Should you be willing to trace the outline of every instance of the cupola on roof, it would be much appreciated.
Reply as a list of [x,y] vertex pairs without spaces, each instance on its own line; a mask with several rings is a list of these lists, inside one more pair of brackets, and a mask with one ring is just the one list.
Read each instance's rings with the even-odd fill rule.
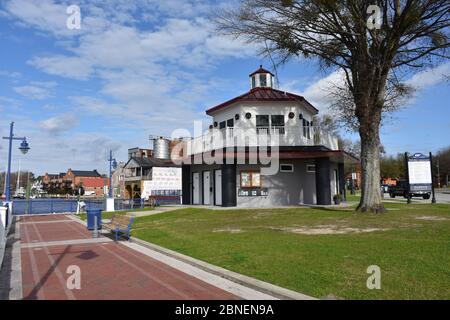
[[256,74],[262,74],[260,73],[267,74],[271,74],[273,76],[275,75],[269,71],[265,69],[264,69],[262,65],[260,65],[259,69],[258,69],[249,75],[251,77]]
[[250,79],[251,90],[259,87],[263,87],[273,88],[274,84],[274,74],[269,71],[265,69],[260,64],[260,68],[254,72],[249,75]]
[[303,97],[295,94],[273,88],[274,82],[274,75],[269,71],[265,69],[261,65],[259,69],[249,75],[251,79],[251,90],[239,96],[218,105],[207,110],[206,114],[211,116],[216,112],[236,103],[260,102],[262,101],[267,102],[271,101],[272,102],[289,101],[302,102],[304,106],[310,110],[313,114],[317,114],[318,110]]

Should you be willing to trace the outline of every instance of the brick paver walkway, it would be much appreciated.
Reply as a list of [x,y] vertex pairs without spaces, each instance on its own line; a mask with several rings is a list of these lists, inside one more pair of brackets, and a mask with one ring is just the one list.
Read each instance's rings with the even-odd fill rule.
[[[17,219],[20,229],[23,299],[30,299],[192,299],[239,299],[228,292],[209,284],[169,266],[160,261],[153,259],[122,244],[114,242],[107,238],[101,238],[93,239],[91,233],[84,226],[64,215],[45,215],[47,216],[21,217]],[[70,290],[67,286],[67,281],[71,275],[68,271],[69,266],[78,266],[81,271],[81,289],[74,289]]]

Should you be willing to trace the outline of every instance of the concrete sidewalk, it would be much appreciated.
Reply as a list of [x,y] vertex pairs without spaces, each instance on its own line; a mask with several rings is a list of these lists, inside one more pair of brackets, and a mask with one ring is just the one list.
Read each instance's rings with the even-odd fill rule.
[[[59,215],[17,217],[15,225],[14,248],[11,252],[10,265],[15,264],[15,268],[5,268],[11,270],[2,270],[1,280],[2,299],[40,299],[44,300],[107,299],[160,300],[164,299],[177,300],[218,300],[253,299],[257,300],[276,299],[276,297],[223,278],[191,265],[187,267],[182,261],[176,262],[139,245],[122,242],[115,242],[106,237],[94,238],[81,221],[72,216]],[[79,268],[81,289],[73,289],[70,285],[73,281],[73,268]]]

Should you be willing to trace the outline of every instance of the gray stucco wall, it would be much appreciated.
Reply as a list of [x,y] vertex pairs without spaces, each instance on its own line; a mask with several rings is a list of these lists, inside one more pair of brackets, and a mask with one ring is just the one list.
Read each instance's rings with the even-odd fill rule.
[[[294,172],[283,172],[279,171],[276,175],[262,176],[262,188],[268,188],[268,196],[246,197],[237,196],[237,207],[263,207],[286,206],[293,206],[301,204],[316,204],[316,196],[315,173],[306,172],[307,164],[314,164],[314,159],[297,159],[295,160],[280,160],[280,164],[290,164],[294,165]],[[199,204],[203,204],[203,192],[204,188],[212,188],[210,196],[212,206],[214,203],[214,171],[222,168],[220,165],[191,165],[191,180],[193,172],[199,172],[200,186]],[[240,172],[244,170],[257,170],[262,167],[259,165],[237,165],[236,192],[240,189]],[[337,163],[330,163],[331,198],[335,194],[336,186],[334,171],[338,169]],[[202,172],[210,171],[210,186],[203,186]],[[192,189],[192,180],[190,188]]]
[[[268,176],[262,176],[262,188],[268,188],[269,196],[247,197],[243,197],[237,196],[237,205],[240,207],[263,207],[286,206],[293,206],[301,204],[316,204],[316,193],[315,174],[306,171],[307,164],[314,164],[314,159],[297,159],[295,160],[280,160],[280,164],[290,164],[294,165],[294,172],[278,172],[277,174]],[[193,172],[199,172],[199,185],[200,191],[199,200],[199,204],[203,204],[203,188],[212,188],[210,196],[212,206],[214,203],[214,170],[221,169],[221,165],[191,165],[191,180]],[[240,172],[243,170],[257,170],[262,167],[258,165],[237,165],[236,176],[236,193],[240,188]],[[332,197],[335,193],[335,188],[334,170],[337,169],[337,164],[332,162],[330,168],[331,191]],[[210,186],[203,186],[202,172],[210,171]],[[192,191],[192,180],[190,186]]]
[[[316,197],[315,174],[306,172],[306,164],[314,164],[314,159],[308,160],[280,160],[280,165],[285,164],[292,164],[294,167],[294,172],[279,172],[275,175],[263,176],[261,178],[263,188],[268,188],[268,196],[248,197],[237,197],[238,206],[246,207],[279,206],[284,206],[304,204],[312,204],[316,203]],[[240,179],[239,175],[242,170],[251,170],[259,169],[261,166],[253,165],[238,165],[237,176],[238,174],[238,183],[237,188],[240,189]]]

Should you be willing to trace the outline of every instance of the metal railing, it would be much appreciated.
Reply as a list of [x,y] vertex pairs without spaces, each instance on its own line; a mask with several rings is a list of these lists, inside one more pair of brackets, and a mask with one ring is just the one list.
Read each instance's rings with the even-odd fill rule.
[[338,150],[338,138],[319,127],[310,126],[306,127],[273,126],[271,127],[259,127],[247,129],[229,128],[218,130],[212,130],[201,136],[193,138],[190,140],[186,141],[186,155],[191,155],[229,147],[242,147],[246,146],[250,147],[265,146],[324,146],[332,150]]
[[[65,213],[75,213],[77,210],[78,201],[74,199],[31,199],[27,200],[14,200],[13,205],[13,215],[38,214]],[[143,208],[151,205],[142,199],[137,199],[115,199],[115,210],[127,210],[137,208]],[[85,204],[85,210],[95,209],[106,210],[106,199],[101,199],[99,200],[82,200]]]
[[143,174],[129,173],[125,173],[124,178],[125,181],[134,181],[147,180],[151,180],[152,176],[152,175],[151,171],[146,174],[142,175]]

